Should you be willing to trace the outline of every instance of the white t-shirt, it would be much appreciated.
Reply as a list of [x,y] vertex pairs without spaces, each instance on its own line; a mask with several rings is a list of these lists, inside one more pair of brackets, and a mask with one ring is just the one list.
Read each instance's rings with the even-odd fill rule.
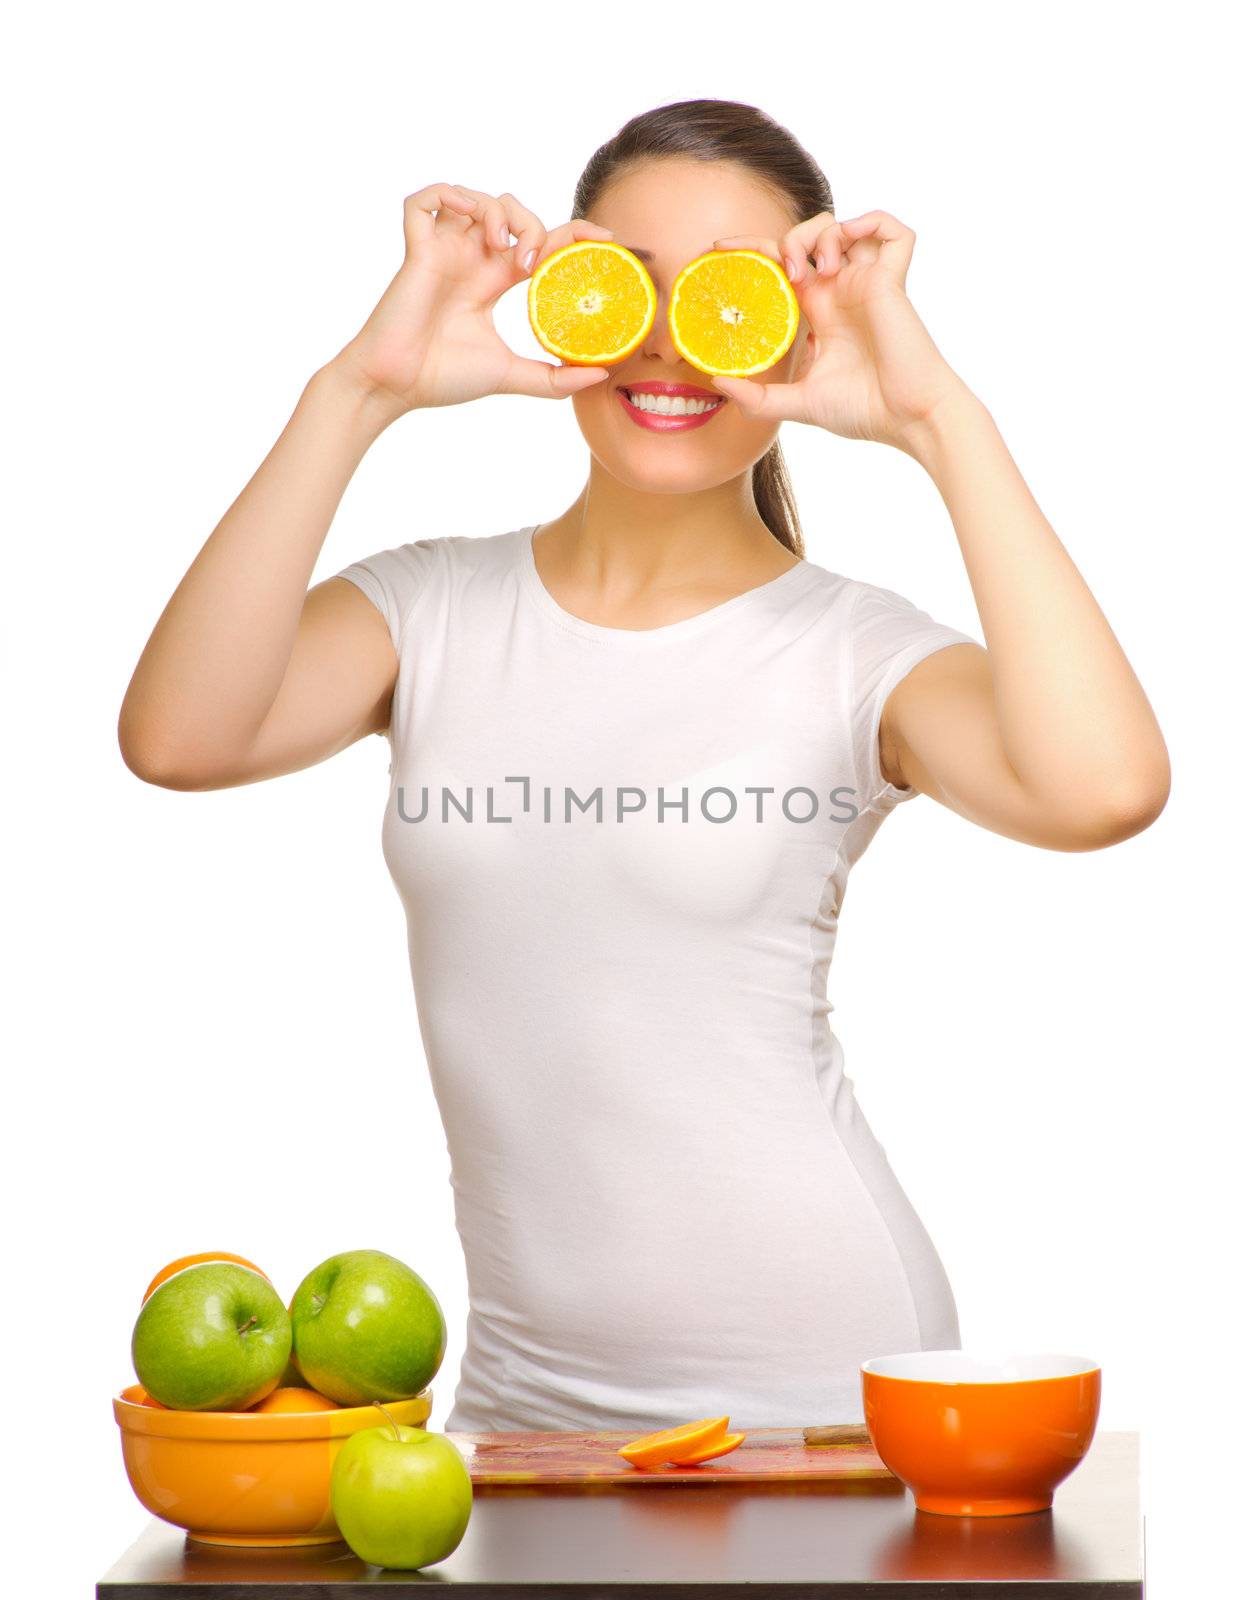
[[683,621],[641,632],[596,625],[566,612],[540,582],[529,527],[494,536],[425,538],[375,555],[343,571],[384,613],[399,659],[382,848],[405,908],[421,1036],[446,1137],[470,1299],[466,1349],[447,1429],[653,1429],[724,1412],[740,1428],[862,1421],[859,1363],[876,1355],[961,1345],[955,1303],[940,1257],[859,1110],[829,1018],[826,981],[849,871],[889,811],[918,792],[886,783],[879,765],[878,720],[891,688],[932,650],[973,640],[891,592],[803,561],[768,583]]

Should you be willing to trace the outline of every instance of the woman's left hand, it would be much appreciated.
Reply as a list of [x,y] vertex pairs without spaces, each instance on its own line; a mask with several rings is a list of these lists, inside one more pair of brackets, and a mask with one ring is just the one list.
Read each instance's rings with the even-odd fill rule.
[[[795,226],[779,241],[757,236],[734,236],[713,241],[717,249],[756,248],[785,266],[809,331],[789,381],[769,381],[765,372],[748,379],[714,377],[710,381],[748,415],[765,420],[793,420],[813,424],[848,438],[878,441],[906,449],[911,432],[925,423],[945,397],[967,388],[942,356],[906,294],[905,279],[917,235],[889,213],[874,211],[841,223],[825,211]],[[785,258],[797,268],[793,278]]]

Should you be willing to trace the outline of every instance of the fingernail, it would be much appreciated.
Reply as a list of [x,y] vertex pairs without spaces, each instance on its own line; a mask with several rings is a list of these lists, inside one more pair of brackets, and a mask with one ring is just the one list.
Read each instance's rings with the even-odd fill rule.
[[816,273],[823,273],[825,263],[824,256],[820,252],[816,257]]
[[509,231],[506,226],[500,226],[498,233],[499,242],[504,248],[508,245],[510,237]]
[[797,275],[797,266],[793,259],[786,256],[784,259],[786,271],[790,281],[795,280]]
[[528,251],[523,260],[523,265],[526,272],[531,270],[537,254],[536,246]]

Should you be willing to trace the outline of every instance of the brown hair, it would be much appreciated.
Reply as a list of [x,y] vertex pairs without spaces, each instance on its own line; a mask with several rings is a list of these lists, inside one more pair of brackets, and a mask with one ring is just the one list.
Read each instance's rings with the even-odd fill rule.
[[[634,117],[592,155],[576,185],[572,218],[585,218],[606,187],[629,166],[651,158],[680,157],[708,161],[733,161],[748,169],[790,208],[795,223],[823,211],[834,212],[832,191],[820,167],[793,135],[756,107],[735,101],[696,99],[659,106]],[[805,551],[791,480],[777,439],[754,465],[752,485],[757,511],[777,540],[800,557]]]

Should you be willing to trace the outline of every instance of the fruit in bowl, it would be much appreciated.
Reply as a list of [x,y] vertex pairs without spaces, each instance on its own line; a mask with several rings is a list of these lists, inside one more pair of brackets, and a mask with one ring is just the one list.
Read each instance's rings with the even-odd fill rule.
[[[249,1411],[192,1411],[154,1408],[141,1403],[139,1384],[123,1389],[113,1400],[127,1476],[138,1499],[150,1513],[185,1530],[198,1542],[243,1546],[278,1546],[327,1543],[342,1539],[331,1507],[331,1475],[336,1455],[355,1432],[376,1426],[379,1414],[373,1406],[294,1413]],[[418,1429],[431,1414],[432,1390],[388,1406],[399,1425]]]
[[442,1310],[430,1287],[414,1270],[392,1256],[377,1250],[356,1250],[333,1255],[311,1271],[296,1290],[290,1309],[295,1364],[305,1383],[341,1405],[347,1407],[408,1397],[421,1391],[437,1372],[445,1355],[447,1332]]
[[1094,1361],[1057,1354],[976,1354],[962,1349],[906,1353],[875,1358],[861,1364],[864,1419],[874,1447],[882,1462],[913,1491],[917,1510],[949,1515],[1010,1515],[1050,1509],[1056,1485],[1074,1471],[1091,1443],[1099,1411],[1102,1369]]
[[[354,1433],[377,1426],[377,1409],[350,1401],[366,1389],[382,1389],[393,1421],[406,1435],[422,1431],[433,1404],[428,1382],[442,1362],[446,1340],[445,1320],[433,1292],[411,1268],[380,1251],[357,1251],[330,1258],[306,1278],[287,1310],[267,1276],[245,1258],[219,1253],[173,1261],[151,1281],[134,1328],[131,1350],[138,1381],[113,1398],[126,1470],[135,1493],[146,1509],[203,1541],[230,1544],[285,1545],[340,1540],[331,1505],[331,1472],[338,1453]],[[426,1561],[455,1519],[422,1518],[432,1540],[418,1551]],[[294,1359],[292,1311],[302,1327],[306,1367]],[[454,1506],[456,1497],[442,1494],[429,1504]]]
[[445,1435],[396,1423],[387,1407],[374,1407],[386,1417],[384,1425],[356,1432],[341,1448],[331,1473],[331,1502],[335,1519],[346,1542],[360,1559],[386,1568],[419,1569],[447,1558],[461,1542],[469,1521],[473,1502],[472,1478],[457,1447]]
[[279,1386],[262,1400],[248,1409],[254,1413],[270,1414],[275,1413],[301,1413],[331,1411],[340,1409],[336,1403],[313,1389],[297,1386]]
[[175,1274],[192,1265],[213,1262],[229,1262],[247,1267],[267,1278],[267,1274],[247,1258],[230,1251],[194,1253],[178,1258],[164,1266],[152,1279],[143,1296],[144,1303],[160,1285]]
[[233,1262],[211,1262],[187,1266],[159,1285],[144,1302],[133,1330],[131,1350],[136,1376],[148,1393],[166,1407],[184,1410],[240,1410],[249,1407],[277,1387],[291,1352],[291,1327],[288,1313],[272,1284],[256,1270]]

